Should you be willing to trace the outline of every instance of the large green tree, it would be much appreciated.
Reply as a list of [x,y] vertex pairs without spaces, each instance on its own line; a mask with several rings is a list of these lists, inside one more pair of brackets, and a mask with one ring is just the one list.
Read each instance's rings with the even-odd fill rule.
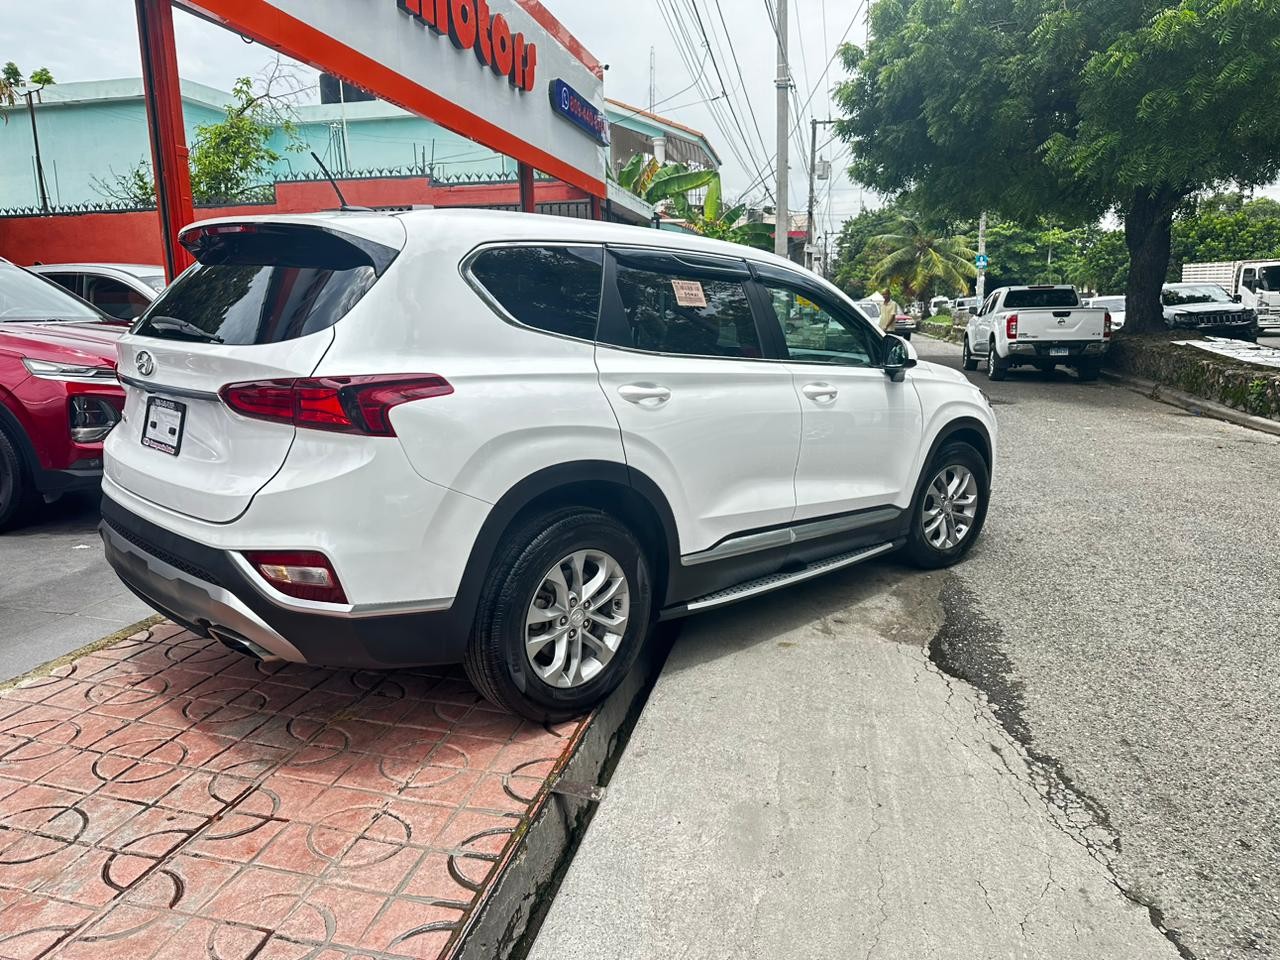
[[871,42],[866,53],[850,45],[842,53],[852,76],[836,93],[845,115],[838,132],[853,146],[853,177],[888,194],[911,192],[922,208],[973,219],[984,209],[1027,224],[1045,218],[1064,226],[1090,225],[1110,210],[1122,217],[1129,260],[1127,329],[1137,332],[1163,329],[1160,288],[1169,266],[1174,216],[1190,197],[1223,184],[1260,185],[1280,174],[1280,5],[1270,0],[878,0],[872,9]]

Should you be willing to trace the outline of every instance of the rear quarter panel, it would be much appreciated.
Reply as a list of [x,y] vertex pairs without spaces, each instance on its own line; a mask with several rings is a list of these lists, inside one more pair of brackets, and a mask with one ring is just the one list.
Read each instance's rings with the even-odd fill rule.
[[394,265],[353,313],[337,326],[335,343],[317,369],[317,375],[360,373],[426,373],[442,375],[453,387],[453,394],[397,406],[391,420],[414,470],[426,480],[493,504],[519,481],[545,468],[570,461],[589,460],[624,463],[620,431],[599,382],[592,343],[561,338],[519,326],[501,317],[464,279],[458,266],[475,245],[464,238],[423,232],[415,232]]

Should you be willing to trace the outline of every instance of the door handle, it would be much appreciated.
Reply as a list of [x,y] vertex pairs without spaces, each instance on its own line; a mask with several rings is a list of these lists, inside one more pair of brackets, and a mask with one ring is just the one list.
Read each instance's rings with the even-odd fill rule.
[[638,383],[624,385],[619,388],[619,395],[626,401],[636,405],[648,407],[657,407],[666,404],[671,398],[671,392],[668,388],[652,383]]
[[805,397],[816,402],[830,402],[835,400],[838,396],[839,390],[830,384],[824,383],[813,383],[803,387],[801,391]]

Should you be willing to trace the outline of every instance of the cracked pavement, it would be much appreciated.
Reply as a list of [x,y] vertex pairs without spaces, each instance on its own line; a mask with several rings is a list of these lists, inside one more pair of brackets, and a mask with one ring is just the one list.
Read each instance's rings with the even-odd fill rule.
[[1022,748],[996,719],[977,690],[942,673],[928,658],[927,646],[944,620],[940,594],[950,574],[918,575],[891,563],[862,568],[686,624],[530,955],[536,959],[657,957],[1078,958],[1177,958],[1177,950],[1152,927],[1147,911],[1118,892],[1106,870],[1058,820],[1062,813],[1045,803]]
[[[1195,418],[1108,384],[1081,385],[1065,373],[1048,380],[1035,373],[990,386],[1004,430],[992,518],[974,556],[953,572],[921,574],[888,560],[687,622],[529,955],[536,960],[654,957],[1081,958],[1253,958],[1277,955],[1277,812],[1276,629],[1280,612],[1280,520],[1259,510],[1280,476],[1280,442],[1239,428]],[[920,352],[958,366],[958,348],[925,341]]]

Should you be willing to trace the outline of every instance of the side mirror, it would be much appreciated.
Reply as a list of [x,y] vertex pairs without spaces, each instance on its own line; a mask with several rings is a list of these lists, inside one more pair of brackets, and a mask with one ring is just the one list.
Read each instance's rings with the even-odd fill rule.
[[902,338],[890,334],[883,337],[883,367],[885,374],[895,383],[904,382],[907,370],[918,366],[918,355],[910,343]]
[[1243,298],[1241,294],[1236,294],[1232,297],[1232,301],[1237,304],[1243,303]]

